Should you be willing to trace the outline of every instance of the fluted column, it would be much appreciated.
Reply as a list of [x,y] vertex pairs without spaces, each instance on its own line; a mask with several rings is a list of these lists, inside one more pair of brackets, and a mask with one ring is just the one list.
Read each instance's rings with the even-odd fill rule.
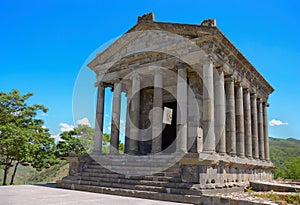
[[102,153],[102,146],[103,128],[104,109],[105,85],[104,87],[103,83],[100,83],[98,86],[97,101],[96,112],[95,127],[94,146],[94,153]]
[[114,83],[113,94],[113,98],[112,117],[111,128],[110,147],[110,154],[118,154],[119,146],[119,140],[120,124],[120,120],[121,102],[121,84],[119,80],[116,80]]
[[252,142],[252,152],[254,160],[259,158],[258,143],[258,130],[257,113],[257,96],[256,94],[252,94],[251,97],[251,118]]
[[127,94],[126,92],[127,100],[126,116],[125,129],[125,142],[124,153],[128,153],[129,152],[130,136],[130,105],[129,107],[131,95],[129,94],[131,94],[131,90],[129,89],[127,89]]
[[252,158],[252,139],[251,122],[251,109],[250,96],[249,89],[245,89],[244,92],[244,97],[243,95],[244,101],[243,99],[244,107],[244,117],[245,139],[245,153],[246,157],[251,158]]
[[182,152],[186,153],[187,151],[187,93],[187,73],[186,69],[183,65],[179,65],[178,68],[177,89],[177,135],[178,139],[176,141],[176,151],[178,152]]
[[244,139],[244,117],[243,98],[243,89],[240,83],[239,82],[236,86],[236,90],[235,94],[236,99],[235,101],[236,127],[236,140],[237,154],[239,157],[243,157],[245,156]]
[[263,111],[264,123],[263,121],[264,125],[264,141],[265,151],[264,149],[265,153],[265,160],[270,161],[269,150],[269,142],[268,125],[268,120],[267,107],[269,107],[269,105],[266,101],[263,105]]
[[137,154],[138,152],[138,147],[139,131],[139,127],[140,107],[140,80],[141,78],[139,74],[135,73],[132,77],[132,83],[131,102],[130,111],[131,121],[130,132],[129,151],[130,154]]
[[231,155],[232,156],[236,156],[236,132],[235,113],[235,104],[234,85],[234,80],[232,76],[230,76],[225,79],[226,95],[226,149],[227,153]]
[[263,117],[263,112],[262,103],[262,99],[259,99],[258,102],[258,132],[259,148],[259,157],[262,161],[263,160],[265,159],[264,144],[264,134]]
[[152,130],[152,153],[157,153],[161,151],[162,143],[162,122],[163,114],[162,110],[163,106],[162,90],[163,84],[163,80],[161,72],[158,68],[154,71],[154,84],[153,103],[153,111]]
[[214,121],[214,90],[213,67],[213,63],[211,60],[210,62],[203,65],[203,131],[204,141],[203,152],[215,152],[215,132],[214,130],[215,126]]
[[226,124],[226,114],[225,95],[224,74],[223,70],[221,69],[214,69],[214,87],[215,93],[214,98],[215,96],[215,132],[216,144],[217,152],[222,155],[226,153],[226,133],[225,128]]

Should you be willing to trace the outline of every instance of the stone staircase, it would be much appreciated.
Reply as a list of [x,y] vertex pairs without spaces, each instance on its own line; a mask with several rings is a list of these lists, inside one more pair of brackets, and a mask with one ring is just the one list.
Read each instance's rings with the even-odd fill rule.
[[179,163],[176,163],[176,159],[164,156],[152,158],[147,156],[127,156],[122,155],[118,156],[98,156],[84,165],[80,173],[76,175],[64,177],[57,187],[64,188],[101,193],[144,198],[177,202],[182,202],[195,204],[199,203],[202,193],[198,191],[192,190],[193,183],[183,182],[181,178],[181,168]]

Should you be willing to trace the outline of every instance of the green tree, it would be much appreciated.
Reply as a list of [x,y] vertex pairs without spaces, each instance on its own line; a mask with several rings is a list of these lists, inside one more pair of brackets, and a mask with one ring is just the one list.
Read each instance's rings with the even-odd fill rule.
[[[68,131],[66,131],[60,134],[62,140],[57,144],[57,148],[56,155],[59,157],[66,157],[70,155],[71,154],[88,154],[92,152],[93,151],[94,135],[94,128],[92,128],[86,125],[78,125],[80,126],[74,128],[74,130]],[[102,153],[106,153],[105,154],[109,153],[110,138],[110,134],[104,133],[103,134],[103,140]],[[119,143],[119,149],[120,153],[124,153],[124,144],[120,142]]]
[[[108,154],[110,150],[110,134],[104,133],[103,134],[103,140],[102,153]],[[119,152],[120,154],[124,153],[124,145],[119,139]]]
[[14,90],[10,93],[0,92],[0,163],[1,167],[4,171],[3,180],[3,185],[6,185],[7,177],[8,173],[14,162],[16,162],[10,184],[13,184],[15,174],[19,164],[30,164],[35,168],[40,169],[44,167],[48,167],[56,163],[56,159],[53,150],[55,150],[55,146],[54,139],[50,138],[49,130],[43,127],[44,122],[41,120],[36,118],[38,112],[47,112],[47,108],[42,105],[37,104],[31,105],[27,104],[28,99],[34,94],[28,93],[24,95],[21,95],[18,90]]
[[285,174],[286,178],[291,179],[300,179],[300,156],[296,156],[298,157],[293,157],[289,159],[290,160],[285,163]]
[[87,154],[92,152],[93,148],[94,129],[86,125],[78,125],[78,127],[75,127],[74,130],[68,131],[66,131],[60,134],[62,140],[57,144],[56,156],[60,157],[66,157],[70,155],[71,154]]

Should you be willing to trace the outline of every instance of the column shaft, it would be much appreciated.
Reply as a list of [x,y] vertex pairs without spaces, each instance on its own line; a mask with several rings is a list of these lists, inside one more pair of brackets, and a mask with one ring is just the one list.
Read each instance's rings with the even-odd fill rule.
[[226,90],[226,145],[227,153],[231,155],[232,156],[236,156],[236,132],[235,113],[235,104],[234,85],[234,80],[231,76],[227,78],[226,78],[225,82]]
[[182,65],[178,68],[177,89],[177,135],[178,139],[176,141],[176,151],[178,152],[182,152],[186,153],[187,151],[187,93],[187,73],[186,68]]
[[264,118],[264,141],[265,151],[264,149],[265,153],[265,160],[270,161],[269,150],[269,142],[268,125],[268,119],[267,108],[269,105],[268,103],[264,103],[263,107],[264,107],[263,111],[264,110],[263,114]]
[[203,132],[204,140],[203,151],[206,152],[215,152],[215,147],[216,147],[215,143],[214,118],[214,90],[213,67],[213,63],[211,62],[203,65]]
[[251,118],[252,142],[252,150],[253,158],[257,159],[259,158],[258,143],[258,131],[257,114],[257,101],[256,94],[252,94],[254,95],[251,95]]
[[214,69],[214,80],[215,100],[215,132],[216,142],[217,152],[221,154],[225,154],[226,152],[226,133],[225,129],[226,123],[226,114],[225,95],[224,74],[225,73],[221,70]]
[[264,144],[264,133],[263,118],[263,114],[262,101],[260,98],[258,101],[258,132],[259,148],[259,157],[262,161],[263,160],[265,159]]
[[162,143],[162,123],[163,111],[162,113],[163,103],[162,94],[163,80],[162,75],[159,70],[155,70],[154,77],[154,84],[153,103],[153,111],[152,130],[152,153],[157,153],[161,151]]
[[138,151],[139,127],[140,107],[140,78],[139,74],[134,74],[132,78],[132,89],[131,96],[130,115],[131,122],[130,127],[130,134],[129,153],[132,154],[137,154],[139,150]]
[[94,153],[102,153],[102,145],[103,127],[104,109],[104,104],[105,90],[105,86],[101,82],[98,86],[97,100],[96,113],[95,127],[94,146]]
[[121,85],[119,81],[116,81],[114,84],[113,102],[112,113],[111,131],[110,144],[110,154],[118,154],[119,146],[119,140],[120,124],[120,120],[121,102]]
[[247,88],[244,92],[244,117],[245,135],[245,153],[246,157],[251,158],[252,158],[252,139],[251,122],[251,109],[250,98],[250,94],[248,89]]
[[126,114],[125,131],[125,144],[124,153],[128,153],[129,152],[130,136],[130,112],[129,114],[130,110],[130,105],[129,107],[130,100],[131,94],[130,96],[131,90],[128,89],[127,92],[127,103]]
[[244,137],[244,117],[243,98],[243,89],[241,85],[239,83],[236,87],[236,99],[235,103],[236,113],[236,139],[237,155],[240,157],[244,157],[245,155],[245,151],[244,142],[245,144]]
[[198,129],[199,131],[200,111],[197,100],[197,94],[200,95],[199,84],[199,80],[196,75],[192,74],[188,77],[189,82],[188,91],[188,132],[188,143],[187,141],[188,152],[194,153],[198,153],[203,151],[199,148],[200,144],[202,148],[202,136],[199,136]]

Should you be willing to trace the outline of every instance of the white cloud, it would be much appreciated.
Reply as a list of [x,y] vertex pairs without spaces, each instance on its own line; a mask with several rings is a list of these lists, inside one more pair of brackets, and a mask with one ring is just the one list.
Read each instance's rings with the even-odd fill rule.
[[62,137],[58,134],[56,135],[51,135],[51,139],[52,137],[55,141],[56,142],[62,141],[64,140],[60,138]]
[[60,126],[60,130],[61,132],[70,131],[74,129],[74,126],[70,125],[66,123],[61,123],[59,124]]
[[77,124],[80,125],[86,125],[90,127],[91,127],[91,125],[88,119],[89,118],[84,117],[86,118],[83,118],[79,120],[77,120]]
[[46,113],[41,113],[41,116],[48,116],[48,114]]
[[273,119],[269,122],[270,126],[277,126],[288,125],[288,122],[283,122],[280,120]]

